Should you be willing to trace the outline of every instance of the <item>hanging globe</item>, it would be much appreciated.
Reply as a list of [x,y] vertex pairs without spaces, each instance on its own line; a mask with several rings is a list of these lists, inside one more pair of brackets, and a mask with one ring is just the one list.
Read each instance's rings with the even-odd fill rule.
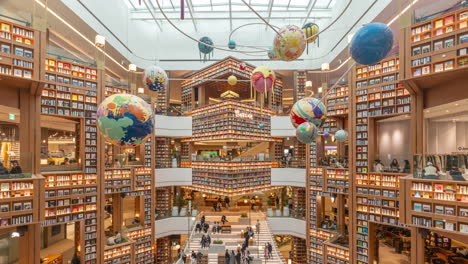
[[325,106],[319,99],[312,97],[306,97],[296,102],[293,106],[290,112],[290,119],[293,126],[296,127],[305,122],[313,123],[316,127],[321,127],[325,121],[327,115],[327,111]]
[[[203,55],[203,61],[206,61],[208,57],[209,60],[209,58],[211,53],[212,53],[214,49],[215,48],[211,47],[214,43],[213,42],[210,38],[205,36],[206,37],[202,37],[199,41],[203,43],[198,43],[198,47],[201,55],[202,53]],[[209,44],[207,45],[204,44]]]
[[267,53],[267,54],[269,58],[269,59],[273,60],[277,60],[278,59],[276,55],[275,56],[275,52],[273,48],[270,48]]
[[246,63],[242,62],[239,64],[239,69],[243,71],[246,70],[247,67]]
[[153,65],[145,69],[145,70],[143,78],[143,81],[148,89],[155,92],[164,91],[167,86],[168,86],[168,82],[169,80],[166,72],[161,68],[157,66]]
[[330,133],[328,132],[324,132],[323,135],[324,138],[328,138],[330,135]]
[[233,75],[232,75],[228,77],[227,81],[229,85],[233,86],[237,84],[237,77]]
[[126,146],[133,147],[141,144],[150,136],[153,130],[153,112],[150,105],[138,96],[127,94],[115,94],[104,99],[98,108],[96,117],[98,130],[103,137],[109,142],[118,146]]
[[259,66],[252,71],[251,79],[251,83],[252,85],[257,91],[262,93],[265,92],[273,90],[276,78],[274,71],[265,66]]
[[346,141],[348,137],[348,133],[344,130],[337,130],[339,131],[335,132],[335,140],[339,142],[344,142]]
[[317,36],[313,36],[316,35],[319,31],[319,28],[317,24],[313,23],[309,22],[311,23],[306,23],[302,28],[306,36],[307,42],[307,43],[311,43],[316,41],[318,38],[318,36]]
[[308,122],[304,122],[297,127],[296,131],[296,135],[297,139],[303,143],[308,144],[314,141],[318,135],[318,130],[316,126],[312,123]]
[[263,122],[262,124],[261,122],[259,125],[259,128],[263,128],[264,126]]
[[382,23],[370,23],[361,28],[353,37],[351,41],[350,50],[351,55],[354,60],[359,63],[363,65],[368,65],[376,63],[380,61],[386,57],[391,49],[393,44],[393,34],[390,28],[386,25]]
[[278,59],[286,61],[291,61],[296,59],[301,56],[305,49],[306,45],[306,37],[303,30],[296,26],[292,25],[288,25],[280,29],[274,39],[274,52]]
[[236,47],[236,42],[234,40],[230,40],[228,43],[228,48],[231,49],[235,49]]

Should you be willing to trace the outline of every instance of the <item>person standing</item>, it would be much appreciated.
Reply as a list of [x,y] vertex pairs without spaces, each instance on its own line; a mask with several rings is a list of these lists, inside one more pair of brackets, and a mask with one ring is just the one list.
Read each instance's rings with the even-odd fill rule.
[[250,264],[253,259],[253,257],[251,255],[249,250],[247,250],[247,253],[246,258],[247,264]]
[[207,242],[206,240],[207,246],[209,248],[211,244],[211,239],[210,235],[207,235],[207,240],[206,238]]
[[257,220],[255,227],[256,225],[256,232],[259,236],[260,232],[260,223],[258,219]]
[[230,256],[229,251],[230,250],[226,249],[225,254],[225,264],[231,264],[229,263],[230,261]]
[[235,258],[236,256],[234,250],[232,250],[230,256],[230,260],[229,264],[235,264]]
[[235,255],[236,264],[241,264],[241,253],[239,249],[237,251],[236,257]]
[[230,202],[230,200],[228,196],[226,196],[224,200],[226,208],[229,208]]
[[268,245],[269,244],[265,243],[264,250],[264,255],[265,259],[269,259],[268,252]]
[[190,260],[191,258],[191,264],[196,264],[197,260],[197,254],[192,250],[191,256]]

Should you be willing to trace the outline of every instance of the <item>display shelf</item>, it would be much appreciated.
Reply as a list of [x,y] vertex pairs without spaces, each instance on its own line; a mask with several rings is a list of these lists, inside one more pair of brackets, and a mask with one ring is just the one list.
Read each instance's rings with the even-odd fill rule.
[[468,29],[467,24],[468,8],[448,13],[413,26],[407,29],[407,34],[410,35],[409,52],[410,59],[408,60],[408,65],[406,75],[411,77],[430,76],[445,71],[456,69],[468,65]]
[[455,181],[431,180],[408,178],[410,179],[405,180],[407,191],[410,195],[407,205],[410,211],[408,218],[409,224],[434,229],[441,229],[446,231],[468,233],[468,183]]
[[0,20],[0,75],[8,75],[10,76],[24,79],[39,80],[39,59],[41,55],[41,51],[39,45],[41,36],[40,32],[33,29],[3,20]]
[[171,188],[169,187],[158,187],[160,188],[156,188],[156,217],[164,217],[169,216],[168,213],[171,208]]
[[[192,112],[192,137],[188,140],[193,141],[222,140],[240,140],[273,141],[270,134],[270,118],[273,113],[268,110],[231,100],[227,100],[222,102],[198,108]],[[263,126],[258,125],[263,123]]]
[[111,246],[105,246],[104,251],[104,264],[129,264],[134,263],[134,243],[131,239],[130,241]]
[[306,71],[294,71],[294,87],[293,94],[294,102],[306,97],[306,81],[307,75]]
[[152,179],[152,174],[151,167],[135,167],[134,170],[134,177],[133,175],[134,181],[134,189],[135,191],[146,190],[153,188],[152,183],[151,185]]
[[271,182],[271,162],[265,161],[234,162],[234,161],[227,162],[221,161],[214,162],[200,161],[192,161],[193,180],[193,187],[203,188],[208,192],[225,195],[234,195],[239,193],[243,193],[255,191],[268,187]]
[[156,240],[156,263],[168,263],[170,262],[169,257],[171,244],[170,246],[170,240],[166,237],[164,238],[160,238]]
[[349,90],[348,86],[344,85],[345,86],[337,86],[328,90],[328,94],[327,99],[325,103],[327,110],[327,117],[344,117],[348,115],[349,103]]
[[349,249],[345,247],[340,246],[330,243],[326,243],[326,258],[327,262],[325,263],[342,264],[349,264]]
[[105,88],[104,94],[106,97],[111,95],[118,94],[130,94],[131,92],[130,88],[128,87],[120,86],[106,85]]
[[298,187],[293,187],[292,192],[292,197],[289,199],[292,199],[293,210],[294,211],[290,212],[293,216],[297,218],[301,218],[305,217],[306,199],[306,188]]
[[340,193],[345,194],[349,193],[349,171],[350,170],[346,169],[326,168],[325,181],[325,191],[331,193]]
[[292,262],[292,263],[297,264],[307,263],[307,254],[308,252],[307,241],[304,239],[292,236],[291,248],[292,254],[291,258]]
[[43,177],[33,175],[31,177],[8,179],[0,179],[0,196],[1,200],[0,205],[0,228],[5,228],[36,223],[39,221],[39,213],[38,208],[40,207],[39,203],[40,199],[39,198],[43,183]]
[[153,263],[154,259],[154,253],[152,239],[152,228],[143,228],[139,227],[135,228],[129,229],[127,234],[129,238],[135,242],[134,246],[135,252],[135,263],[142,263],[140,264],[149,263]]
[[132,169],[128,168],[115,168],[111,169],[106,169],[104,177],[105,192],[106,194],[117,193],[128,192],[132,191],[133,183],[133,176]]
[[171,142],[171,138],[165,137],[156,137],[156,151],[155,156],[156,168],[171,168],[172,166]]
[[87,226],[97,226],[96,217],[98,193],[97,188],[97,174],[92,174],[65,172],[58,173],[44,173],[45,181],[45,219],[42,223],[42,226],[50,226],[62,223],[66,223],[75,221],[86,220]]

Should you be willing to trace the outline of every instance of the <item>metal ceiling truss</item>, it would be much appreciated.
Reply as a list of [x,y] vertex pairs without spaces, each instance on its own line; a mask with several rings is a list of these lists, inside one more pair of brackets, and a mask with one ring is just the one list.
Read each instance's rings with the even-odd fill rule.
[[187,7],[188,7],[191,18],[193,18],[192,20],[194,27],[195,31],[198,31],[197,26],[195,20],[193,7],[192,0],[185,0],[186,4],[187,2]]

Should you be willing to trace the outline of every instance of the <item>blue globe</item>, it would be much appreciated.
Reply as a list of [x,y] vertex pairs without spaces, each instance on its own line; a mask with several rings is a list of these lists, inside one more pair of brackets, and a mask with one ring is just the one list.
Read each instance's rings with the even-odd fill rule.
[[348,133],[344,130],[338,130],[335,134],[335,140],[339,142],[344,142],[346,141],[348,137]]
[[236,42],[234,40],[230,40],[228,43],[228,48],[231,49],[235,49],[236,47]]
[[[213,51],[213,47],[208,46],[201,43],[198,43],[199,51],[202,53],[207,54],[212,52]],[[209,45],[213,45],[213,41],[208,37],[205,36],[200,39],[200,42],[202,42]]]
[[382,23],[370,23],[361,28],[353,37],[351,41],[350,52],[353,59],[357,62],[363,65],[368,65],[376,63],[380,61],[386,57],[391,49],[393,44],[393,34],[390,28],[386,25]]

